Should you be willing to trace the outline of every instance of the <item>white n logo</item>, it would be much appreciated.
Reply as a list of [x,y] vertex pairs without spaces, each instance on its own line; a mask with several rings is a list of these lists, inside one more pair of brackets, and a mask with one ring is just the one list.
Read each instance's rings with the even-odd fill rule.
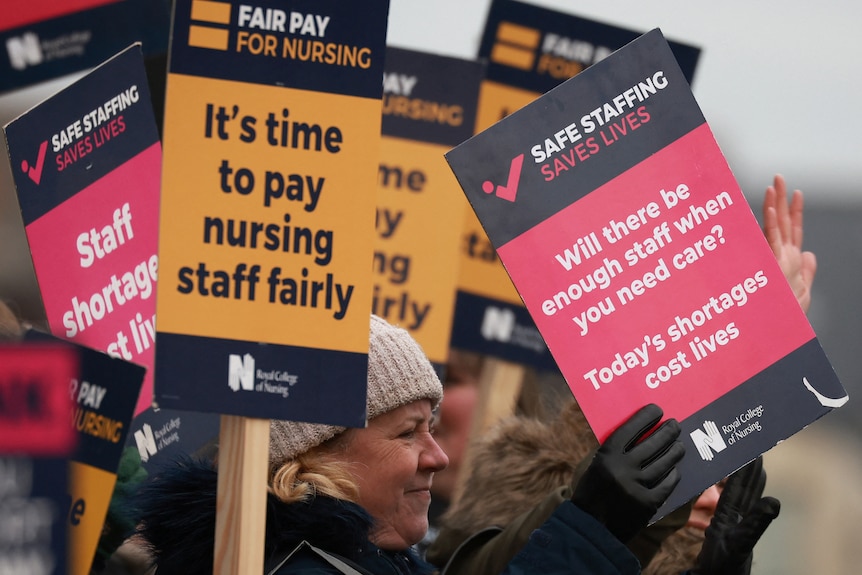
[[229,354],[229,364],[228,385],[234,391],[239,391],[240,388],[249,391],[253,390],[254,382],[255,360],[250,354],[246,353],[243,357],[233,354]]
[[697,448],[700,455],[705,461],[711,461],[714,457],[713,452],[717,453],[722,451],[727,447],[715,423],[711,421],[704,421],[704,430],[697,429],[690,433],[691,438]]
[[145,423],[140,431],[135,431],[134,436],[142,462],[147,462],[150,456],[157,454],[157,448],[154,436],[151,427]]
[[515,315],[513,311],[508,309],[502,309],[490,306],[486,307],[480,332],[484,338],[489,340],[510,341],[515,325]]
[[7,50],[12,67],[18,70],[23,70],[29,65],[37,65],[41,63],[43,58],[38,35],[32,32],[28,32],[19,37],[12,37],[7,39],[6,44]]

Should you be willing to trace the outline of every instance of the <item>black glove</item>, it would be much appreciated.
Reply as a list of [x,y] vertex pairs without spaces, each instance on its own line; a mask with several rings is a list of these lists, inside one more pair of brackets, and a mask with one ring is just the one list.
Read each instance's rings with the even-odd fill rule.
[[778,515],[780,510],[780,501],[771,497],[761,497],[766,483],[766,474],[763,469],[762,456],[753,461],[730,476],[719,499],[714,517],[705,532],[705,540],[692,573],[698,575],[748,575],[750,571],[754,546],[770,524]]
[[678,484],[680,477],[676,465],[685,453],[684,447],[677,439],[680,433],[679,423],[673,419],[666,421],[654,432],[644,439],[645,435],[661,420],[663,412],[657,405],[651,404],[642,408],[610,435],[597,451],[592,462],[576,486],[572,498],[573,503],[600,521],[624,544],[644,527]]

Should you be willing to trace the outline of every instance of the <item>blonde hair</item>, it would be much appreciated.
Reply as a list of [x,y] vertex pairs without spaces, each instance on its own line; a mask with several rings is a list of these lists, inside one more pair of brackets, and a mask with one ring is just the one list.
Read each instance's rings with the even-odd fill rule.
[[355,478],[346,459],[341,458],[337,454],[346,453],[349,434],[349,430],[329,441],[277,466],[272,470],[268,490],[284,503],[290,503],[309,500],[317,495],[322,495],[355,503],[359,503],[359,489]]

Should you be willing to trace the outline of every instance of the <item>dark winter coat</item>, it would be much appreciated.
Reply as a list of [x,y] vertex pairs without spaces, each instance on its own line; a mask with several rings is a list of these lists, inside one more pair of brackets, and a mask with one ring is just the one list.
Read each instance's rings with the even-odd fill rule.
[[[157,477],[140,491],[141,537],[149,544],[158,567],[156,575],[210,575],[212,570],[217,484],[216,471],[208,465],[185,461]],[[285,504],[270,495],[267,504],[265,559],[270,565],[297,548],[304,541],[343,558],[374,575],[420,575],[435,569],[421,560],[410,550],[392,552],[379,549],[367,539],[373,521],[362,508],[354,504],[320,496],[308,502]],[[594,519],[567,501],[559,505],[543,525],[532,532],[526,545],[502,571],[503,575],[560,575],[574,573],[581,575],[636,575],[639,571],[638,562],[619,541]],[[302,548],[276,572],[280,575],[332,575],[340,572],[307,548]],[[464,572],[452,569],[453,575],[459,575]]]
[[[158,567],[157,575],[212,575],[216,517],[217,475],[215,468],[205,463],[186,460],[165,471],[139,491],[139,505],[142,522],[139,533],[149,545]],[[377,575],[411,575],[431,572],[433,568],[410,552],[396,553],[381,550],[369,542],[368,535],[373,521],[359,505],[322,496],[314,498],[308,502],[285,504],[268,494],[264,553],[266,565],[276,564],[304,541],[342,557]],[[280,575],[300,573],[309,575],[339,573],[334,568],[308,549],[301,549],[276,572]]]

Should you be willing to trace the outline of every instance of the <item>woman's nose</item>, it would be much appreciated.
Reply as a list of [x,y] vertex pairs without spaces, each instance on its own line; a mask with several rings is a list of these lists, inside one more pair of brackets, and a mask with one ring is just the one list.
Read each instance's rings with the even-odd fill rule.
[[420,463],[423,467],[432,471],[440,471],[446,468],[449,463],[449,458],[433,437],[429,435],[427,444],[421,455]]

